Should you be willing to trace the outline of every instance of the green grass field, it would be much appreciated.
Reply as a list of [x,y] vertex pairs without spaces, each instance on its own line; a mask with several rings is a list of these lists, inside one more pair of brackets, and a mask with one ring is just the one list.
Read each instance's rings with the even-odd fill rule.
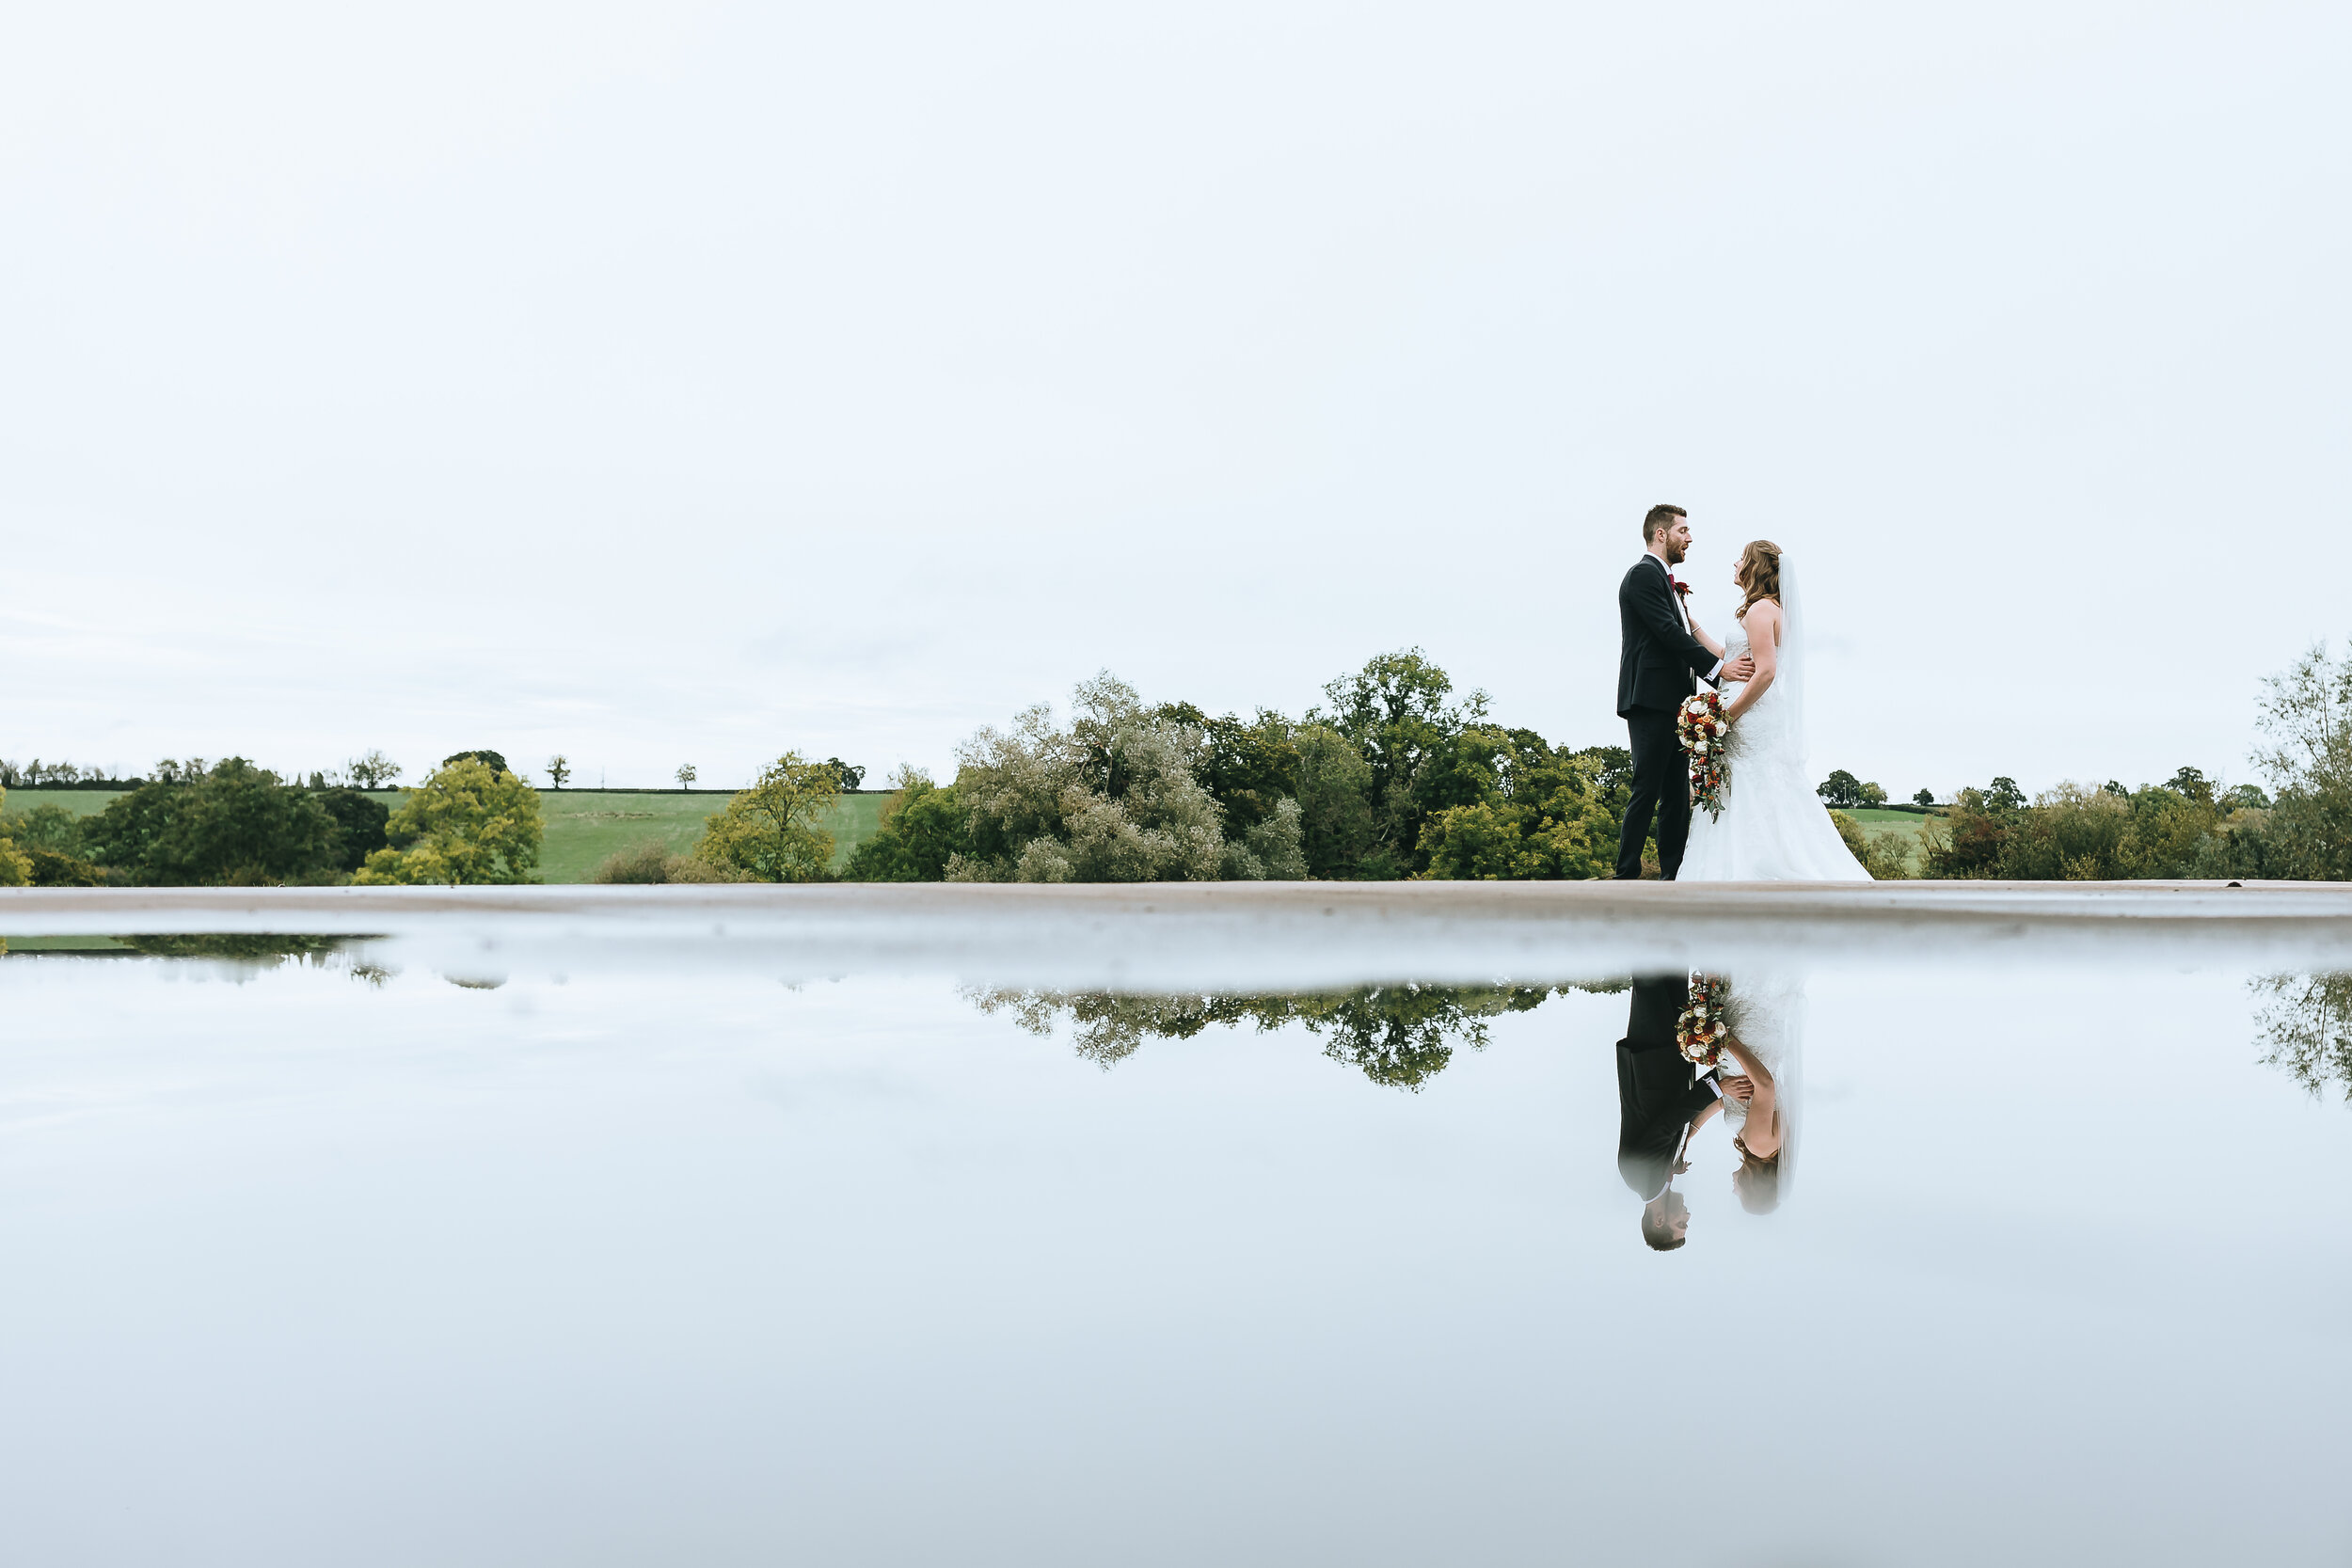
[[95,814],[117,797],[118,791],[95,789],[32,789],[19,788],[8,792],[5,808],[11,813],[28,812],[40,803],[60,805],[79,816]]
[[1930,818],[1920,814],[1867,807],[1846,809],[1846,814],[1862,826],[1867,835],[1873,840],[1893,837],[1904,843],[1909,855],[1908,867],[1915,877],[1920,869],[1922,827]]
[[[585,883],[608,856],[653,837],[660,840],[674,852],[684,852],[700,837],[707,817],[723,808],[727,798],[713,794],[619,794],[542,791],[539,797],[546,825],[540,874],[547,883]],[[824,827],[835,836],[834,870],[840,869],[856,845],[875,831],[886,795],[866,794],[841,797]]]
[[[607,856],[650,838],[659,838],[675,852],[687,850],[700,835],[707,817],[725,806],[727,796],[715,793],[609,793],[568,790],[538,792],[545,826],[540,879],[551,884],[586,882]],[[886,794],[859,794],[841,797],[825,826],[835,837],[834,867],[837,871],[859,842],[875,832]],[[100,811],[119,794],[108,790],[22,789],[10,792],[6,805],[9,811],[27,811],[40,803],[54,803],[84,816]],[[405,791],[374,791],[371,795],[395,809],[405,798]]]

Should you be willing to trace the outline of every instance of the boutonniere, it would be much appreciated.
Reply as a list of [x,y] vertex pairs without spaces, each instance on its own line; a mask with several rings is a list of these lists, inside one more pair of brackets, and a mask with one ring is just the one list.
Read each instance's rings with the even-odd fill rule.
[[1670,573],[1670,582],[1674,593],[1686,598],[1691,591],[1689,584],[1677,578],[1674,578]]

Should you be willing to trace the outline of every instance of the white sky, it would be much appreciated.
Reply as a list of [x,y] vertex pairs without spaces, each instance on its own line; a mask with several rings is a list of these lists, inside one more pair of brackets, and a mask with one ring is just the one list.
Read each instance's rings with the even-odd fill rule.
[[1030,5],[715,8],[469,3],[392,7],[8,7],[0,48],[0,755],[122,765],[195,752],[307,770],[381,745],[412,768],[483,745],[531,769],[561,749],[585,783],[660,783],[682,760],[730,784],[782,750],[947,769],[959,738],[1106,666],[1156,698],[1295,712],[1373,652],[1418,643],[1511,721],[1574,744],[1614,739],[1615,587],[1653,499],[1691,507],[1708,597],[1751,535],[1802,553],[1814,621],[1813,757],[1909,793],[1991,777],[2158,780],[2185,761],[2244,778],[2257,682],[2316,637],[2352,633],[2346,466],[2352,11],[2322,5],[1710,6]]

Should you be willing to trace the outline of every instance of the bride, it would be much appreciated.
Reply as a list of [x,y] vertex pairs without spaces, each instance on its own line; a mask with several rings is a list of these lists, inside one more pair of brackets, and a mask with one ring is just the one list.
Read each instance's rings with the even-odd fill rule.
[[1744,596],[1724,655],[1727,660],[1748,654],[1756,665],[1753,680],[1722,686],[1731,727],[1726,748],[1726,777],[1720,817],[1696,810],[1677,881],[1869,881],[1869,875],[1849,850],[1809,782],[1803,711],[1803,623],[1795,616],[1795,578],[1776,544],[1757,539],[1745,546],[1733,579]]

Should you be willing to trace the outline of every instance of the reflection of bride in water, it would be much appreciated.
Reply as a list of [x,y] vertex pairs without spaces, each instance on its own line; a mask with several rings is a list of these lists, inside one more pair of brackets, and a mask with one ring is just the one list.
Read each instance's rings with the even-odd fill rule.
[[1735,978],[1730,988],[1732,1030],[1724,1049],[1739,1072],[1724,1075],[1722,1109],[1741,1162],[1732,1180],[1741,1205],[1751,1213],[1768,1213],[1777,1207],[1787,1189],[1794,1154],[1805,989],[1800,977]]

